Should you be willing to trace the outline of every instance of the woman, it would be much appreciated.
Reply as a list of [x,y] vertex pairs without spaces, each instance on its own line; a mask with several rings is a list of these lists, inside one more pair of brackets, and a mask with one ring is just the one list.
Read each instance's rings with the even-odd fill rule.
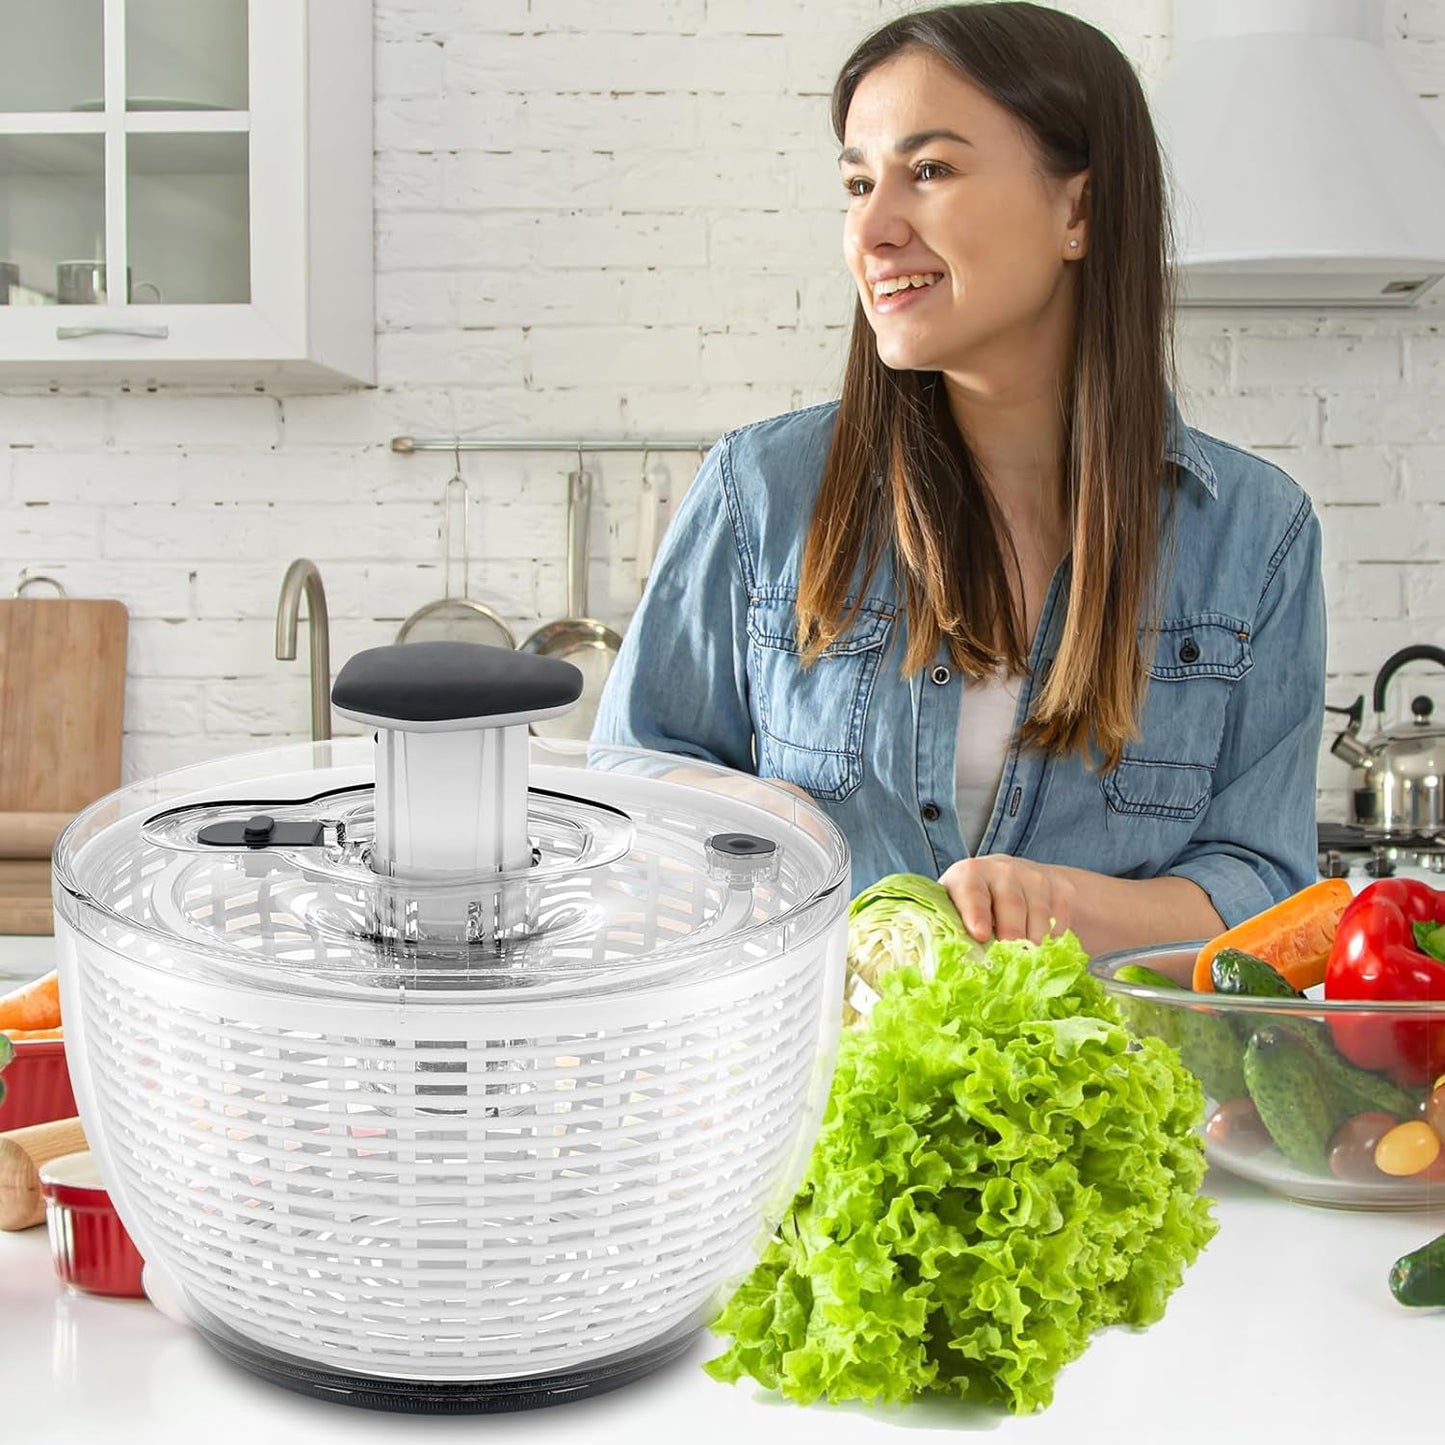
[[1324,629],[1319,527],[1307,496],[1277,468],[1183,425],[1171,398],[1166,209],[1157,143],[1136,76],[1109,39],[1078,19],[1032,4],[955,5],[900,17],[861,43],[837,79],[832,107],[847,205],[843,249],[859,294],[841,399],[731,432],[714,448],[672,524],[605,694],[594,736],[755,770],[806,790],[833,815],[852,846],[854,890],[895,869],[939,874],[973,935],[1030,938],[1071,927],[1090,951],[1212,936],[1315,879],[1314,778],[1323,711]]

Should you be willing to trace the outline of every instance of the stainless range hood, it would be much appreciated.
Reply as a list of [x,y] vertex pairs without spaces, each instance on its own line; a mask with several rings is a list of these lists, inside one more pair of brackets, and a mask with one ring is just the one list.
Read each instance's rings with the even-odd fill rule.
[[1403,308],[1417,303],[1445,274],[1445,148],[1382,49],[1382,0],[1174,0],[1174,55],[1150,101],[1171,172],[1181,305]]

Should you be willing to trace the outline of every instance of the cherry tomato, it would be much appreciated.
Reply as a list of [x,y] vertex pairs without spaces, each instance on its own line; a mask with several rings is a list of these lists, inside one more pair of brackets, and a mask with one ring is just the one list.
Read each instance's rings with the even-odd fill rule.
[[1329,1166],[1332,1173],[1339,1179],[1363,1182],[1379,1181],[1386,1177],[1375,1163],[1375,1151],[1380,1141],[1397,1123],[1395,1116],[1382,1111],[1369,1111],[1354,1116],[1339,1127],[1330,1142]]
[[1443,1149],[1440,1137],[1424,1120],[1414,1120],[1396,1125],[1380,1139],[1375,1151],[1375,1164],[1383,1173],[1397,1177],[1414,1176],[1434,1164]]
[[1431,1164],[1410,1177],[1416,1181],[1434,1183],[1445,1181],[1445,1149],[1442,1149]]
[[1440,1138],[1445,1141],[1445,1082],[1437,1082],[1426,1102],[1424,1113],[1425,1120]]
[[1245,1096],[1227,1101],[1216,1108],[1204,1126],[1206,1138],[1215,1146],[1241,1157],[1253,1156],[1271,1145],[1272,1140],[1260,1117],[1253,1101]]

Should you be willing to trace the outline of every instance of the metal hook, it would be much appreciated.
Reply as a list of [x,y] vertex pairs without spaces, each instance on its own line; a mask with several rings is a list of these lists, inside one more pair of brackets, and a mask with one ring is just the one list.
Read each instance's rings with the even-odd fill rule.
[[638,530],[636,546],[635,575],[640,597],[645,590],[657,548],[657,519],[659,503],[658,489],[654,486],[649,467],[650,450],[644,447],[639,500]]
[[569,478],[569,505],[573,507],[581,506],[585,520],[590,503],[591,491],[591,479],[586,470],[583,448],[580,442],[576,445],[576,470]]

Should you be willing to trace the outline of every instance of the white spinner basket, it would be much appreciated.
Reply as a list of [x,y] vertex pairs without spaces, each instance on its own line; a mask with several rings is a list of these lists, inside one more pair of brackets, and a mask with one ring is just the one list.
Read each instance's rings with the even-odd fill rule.
[[311,1008],[166,978],[164,970],[88,940],[66,939],[69,967],[79,979],[88,1134],[100,1147],[108,1185],[144,1257],[162,1266],[193,1306],[267,1351],[361,1374],[408,1379],[517,1379],[615,1356],[701,1318],[721,1288],[747,1268],[795,1190],[826,1094],[840,1000],[843,921],[781,958],[690,990],[663,990],[588,1004]]

